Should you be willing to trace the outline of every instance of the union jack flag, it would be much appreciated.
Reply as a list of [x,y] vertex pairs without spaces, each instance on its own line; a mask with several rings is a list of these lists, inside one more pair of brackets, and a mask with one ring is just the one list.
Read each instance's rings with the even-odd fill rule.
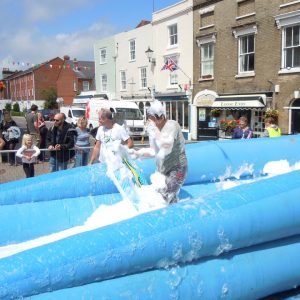
[[170,70],[168,71],[172,72],[178,69],[178,67],[176,63],[170,58],[167,58],[167,59],[161,70]]

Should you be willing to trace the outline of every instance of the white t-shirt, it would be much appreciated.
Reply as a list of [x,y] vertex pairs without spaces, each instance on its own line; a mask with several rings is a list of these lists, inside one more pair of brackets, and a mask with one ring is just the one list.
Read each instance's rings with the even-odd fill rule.
[[[22,163],[27,163],[27,164],[31,163],[35,163],[36,162],[36,158],[40,153],[40,149],[34,145],[30,148],[27,148],[27,147],[23,145],[21,148],[20,147],[16,153],[16,156],[22,158]],[[33,159],[29,160],[26,158],[22,156],[25,155],[32,158]]]
[[105,161],[104,149],[107,148],[113,148],[115,144],[119,142],[119,144],[124,142],[128,140],[130,137],[127,132],[125,128],[116,123],[115,123],[111,129],[108,129],[103,126],[100,126],[97,131],[96,138],[96,140],[101,142],[101,145],[99,159],[100,163]]

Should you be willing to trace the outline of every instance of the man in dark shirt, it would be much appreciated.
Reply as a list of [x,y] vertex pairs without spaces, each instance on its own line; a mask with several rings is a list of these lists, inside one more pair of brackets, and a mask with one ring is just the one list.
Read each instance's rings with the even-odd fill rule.
[[50,151],[50,158],[49,162],[52,173],[59,170],[63,170],[67,169],[67,165],[69,160],[75,155],[74,147],[75,137],[75,130],[72,125],[65,122],[65,115],[62,113],[57,113],[54,118],[54,125],[50,129],[48,135],[49,146],[48,148]]

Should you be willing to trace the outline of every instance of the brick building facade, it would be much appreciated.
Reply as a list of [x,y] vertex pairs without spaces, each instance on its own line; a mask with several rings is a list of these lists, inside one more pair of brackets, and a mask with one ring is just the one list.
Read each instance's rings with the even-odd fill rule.
[[43,107],[44,97],[42,92],[52,87],[56,90],[58,98],[63,98],[63,105],[71,105],[74,97],[82,91],[95,89],[94,82],[94,62],[88,61],[77,61],[76,59],[72,60],[66,55],[63,59],[57,57],[46,62],[23,71],[14,72],[6,77],[2,80],[6,86],[4,99],[11,99],[13,103],[17,101],[20,105],[21,110],[30,107],[32,103],[36,103],[40,108]]
[[95,90],[95,66],[94,62],[90,61],[76,61],[78,59],[70,60],[69,56],[65,56],[64,59],[63,67],[60,72],[57,82],[57,93],[58,97],[63,98],[63,105],[72,105],[74,97],[83,91]]
[[[197,129],[209,127],[208,122],[212,121],[210,114],[211,109],[216,108],[221,110],[221,118],[226,118],[231,114],[235,119],[246,114],[258,137],[264,129],[264,112],[269,108],[276,108],[279,112],[279,125],[284,133],[300,132],[300,101],[299,97],[300,83],[300,1],[290,0],[194,0],[194,76],[193,104],[196,108],[197,114]],[[211,134],[204,130],[203,136]]]
[[61,69],[63,64],[63,60],[58,57],[51,60],[23,71],[15,72],[9,76],[7,76],[4,80],[6,83],[7,95],[7,99],[11,99],[13,103],[14,102],[18,102],[21,109],[29,108],[32,103],[38,103],[43,101],[43,91],[47,89],[52,87],[56,89],[56,83]]

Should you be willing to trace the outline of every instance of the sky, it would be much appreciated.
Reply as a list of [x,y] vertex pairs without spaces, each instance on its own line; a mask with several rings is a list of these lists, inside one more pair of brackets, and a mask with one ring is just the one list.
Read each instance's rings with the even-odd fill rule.
[[93,46],[96,41],[106,37],[111,36],[117,33],[134,29],[142,19],[151,21],[152,10],[157,11],[180,1],[178,0],[16,0],[0,0],[0,71],[4,68],[9,68],[10,70],[25,69],[30,66],[44,62],[58,56],[62,58],[66,54],[78,60],[94,60],[93,55]]

